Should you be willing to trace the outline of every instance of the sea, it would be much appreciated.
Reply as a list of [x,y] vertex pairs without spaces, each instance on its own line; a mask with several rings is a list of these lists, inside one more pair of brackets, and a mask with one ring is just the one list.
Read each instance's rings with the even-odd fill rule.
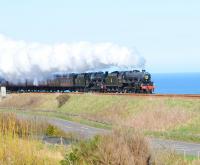
[[152,79],[156,88],[154,92],[154,93],[161,94],[200,94],[200,73],[155,73],[153,74],[152,75]]

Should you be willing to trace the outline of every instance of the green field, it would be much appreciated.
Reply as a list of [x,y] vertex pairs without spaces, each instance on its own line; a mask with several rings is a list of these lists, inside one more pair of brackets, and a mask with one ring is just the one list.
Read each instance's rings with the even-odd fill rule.
[[68,94],[68,98],[64,100],[63,105],[59,107],[58,100],[58,96],[62,94],[12,94],[0,102],[1,111],[17,111],[14,109],[18,108],[17,112],[22,113],[28,113],[44,115],[54,116],[98,127],[109,128],[121,126],[126,126],[143,132],[147,135],[150,136],[187,141],[200,142],[200,99],[178,98],[166,98],[122,96],[114,95],[115,96],[108,95],[86,94]]

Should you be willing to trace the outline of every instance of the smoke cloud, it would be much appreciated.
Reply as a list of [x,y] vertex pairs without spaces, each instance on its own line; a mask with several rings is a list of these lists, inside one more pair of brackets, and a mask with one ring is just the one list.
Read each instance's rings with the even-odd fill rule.
[[114,67],[127,69],[128,68],[132,70],[134,68],[143,68],[145,61],[141,56],[137,54],[135,50],[126,47],[111,43],[94,43],[86,42],[70,43],[48,44],[34,43],[36,42],[30,43],[23,41],[17,41],[0,34],[0,76],[9,81],[15,81],[28,79],[32,80],[37,79],[41,79],[45,78],[50,74],[54,72],[84,72],[94,70],[99,70]]

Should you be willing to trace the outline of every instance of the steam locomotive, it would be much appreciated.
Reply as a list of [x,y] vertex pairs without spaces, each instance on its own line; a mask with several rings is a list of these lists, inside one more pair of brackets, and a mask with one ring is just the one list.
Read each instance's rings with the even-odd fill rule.
[[142,71],[136,70],[130,71],[115,71],[110,73],[106,72],[98,72],[82,73],[78,74],[74,73],[66,74],[57,74],[50,78],[44,81],[40,81],[36,84],[32,81],[28,81],[17,83],[12,83],[7,81],[1,82],[1,85],[6,87],[8,91],[27,92],[108,92],[112,93],[116,92],[125,93],[153,93],[154,89],[154,85],[151,79],[151,74],[142,69]]

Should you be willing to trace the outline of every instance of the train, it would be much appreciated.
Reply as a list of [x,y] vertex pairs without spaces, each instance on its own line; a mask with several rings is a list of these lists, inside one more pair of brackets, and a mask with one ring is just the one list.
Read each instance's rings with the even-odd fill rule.
[[8,91],[15,92],[93,92],[116,93],[144,93],[153,94],[155,86],[151,79],[151,74],[145,70],[139,71],[141,70],[130,70],[128,71],[98,72],[78,73],[56,74],[51,78],[47,78],[46,80],[39,81],[36,83],[33,81],[27,80],[23,82],[13,83],[5,80],[1,82],[0,86],[5,86]]

